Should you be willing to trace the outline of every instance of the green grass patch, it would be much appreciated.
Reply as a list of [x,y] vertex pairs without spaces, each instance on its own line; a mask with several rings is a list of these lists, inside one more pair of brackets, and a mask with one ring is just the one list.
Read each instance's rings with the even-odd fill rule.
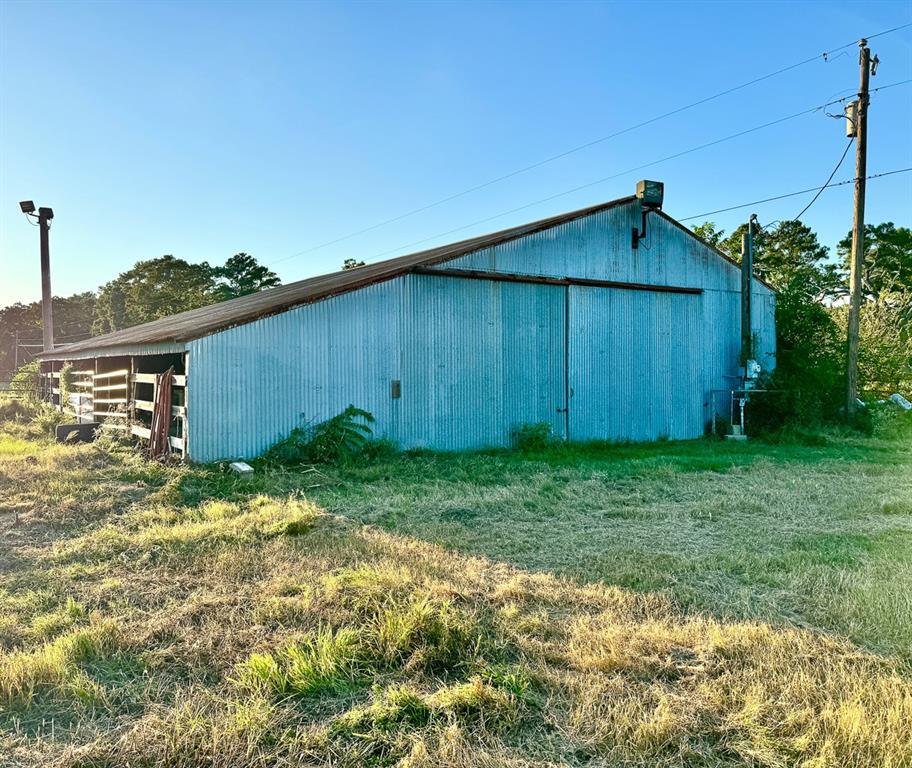
[[342,692],[368,675],[371,668],[358,632],[348,627],[335,631],[326,628],[275,653],[255,653],[238,666],[238,682],[242,687],[256,691],[265,690],[281,697],[294,696],[308,697]]

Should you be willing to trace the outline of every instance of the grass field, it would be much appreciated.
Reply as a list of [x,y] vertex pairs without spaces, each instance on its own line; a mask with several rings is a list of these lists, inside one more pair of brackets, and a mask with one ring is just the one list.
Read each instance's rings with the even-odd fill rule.
[[0,764],[88,766],[737,766],[912,766],[912,446],[909,442],[837,437],[811,445],[701,441],[640,446],[586,446],[532,454],[396,455],[346,466],[261,471],[243,480],[213,468],[162,467],[112,445],[53,446],[10,426],[0,433]]

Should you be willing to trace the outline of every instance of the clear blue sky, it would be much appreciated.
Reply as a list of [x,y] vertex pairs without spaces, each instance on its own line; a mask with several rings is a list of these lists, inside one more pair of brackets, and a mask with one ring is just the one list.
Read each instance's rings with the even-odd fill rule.
[[[845,145],[843,122],[811,114],[407,249],[408,244],[843,95],[857,88],[857,52],[822,60],[363,235],[289,259],[294,254],[874,32],[912,21],[910,2],[380,4],[232,2],[14,2],[0,1],[0,305],[40,296],[37,231],[17,212],[20,199],[55,208],[52,242],[53,288],[58,296],[94,288],[140,260],[167,254],[214,264],[241,250],[272,264],[285,282],[336,269],[347,256],[372,261],[385,251],[407,252],[632,193],[638,177],[666,181],[666,212],[678,218],[824,183]],[[874,95],[870,116],[869,172],[912,166],[912,85]],[[869,183],[868,220],[912,224],[912,172]],[[852,192],[848,186],[826,192],[804,218],[831,247],[850,228]],[[882,63],[871,87],[912,78],[912,27],[870,41]],[[794,217],[810,196],[755,207],[761,222]],[[747,218],[746,210],[712,217],[728,230]],[[853,176],[851,154],[836,178]]]

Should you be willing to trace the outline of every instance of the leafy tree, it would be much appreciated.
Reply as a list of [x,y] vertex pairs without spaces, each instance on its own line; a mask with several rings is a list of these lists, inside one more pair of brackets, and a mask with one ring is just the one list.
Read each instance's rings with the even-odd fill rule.
[[[0,309],[0,371],[9,371],[14,368],[17,357],[15,350],[17,332],[20,342],[40,343],[42,336],[41,306],[39,300],[28,304],[16,303]],[[66,297],[54,296],[52,301],[56,342],[61,343],[72,341],[88,336],[91,328],[95,302],[95,293],[85,292]],[[19,364],[23,362],[23,356],[27,356],[26,348],[21,348],[18,357]],[[34,347],[29,351],[38,351]],[[0,378],[7,378],[1,374]]]
[[[839,294],[842,288],[842,278],[835,266],[827,261],[829,249],[821,244],[813,230],[798,221],[784,221],[773,227],[767,227],[755,233],[753,243],[754,271],[778,291],[789,287],[798,288],[819,299],[829,298]],[[747,224],[742,224],[727,237],[722,238],[719,247],[740,263],[742,235],[747,232]]]
[[[771,388],[786,390],[790,393],[787,399],[777,404],[777,418],[798,421],[813,421],[835,416],[840,403],[844,353],[841,330],[823,301],[837,294],[840,286],[840,276],[833,265],[827,262],[828,249],[820,243],[812,230],[799,221],[784,221],[773,227],[768,227],[754,234],[754,271],[776,289],[777,367],[769,384]],[[740,263],[742,234],[746,233],[746,223],[728,235],[708,223],[698,228],[704,238]]]
[[342,270],[349,270],[358,268],[367,265],[364,261],[355,260],[354,258],[346,258],[343,263]]
[[[867,297],[876,301],[883,292],[912,292],[912,230],[905,227],[896,227],[891,221],[876,225],[866,225],[864,231],[864,255],[862,273],[862,288]],[[837,244],[837,253],[840,257],[843,268],[848,275],[853,233],[849,232],[845,238]]]
[[[862,269],[862,289],[865,300],[860,309],[859,378],[862,389],[878,395],[887,395],[893,392],[912,393],[912,230],[887,222],[875,225],[865,225],[864,254]],[[837,247],[847,284],[852,237],[850,231]],[[842,326],[847,323],[847,307],[841,306],[832,311]]]
[[121,329],[238,296],[252,293],[279,284],[279,278],[249,254],[239,252],[227,260],[223,266],[212,267],[207,263],[192,264],[171,255],[139,262],[99,289],[92,329],[94,333],[104,333]]
[[713,247],[719,248],[724,239],[724,230],[717,228],[714,222],[707,221],[693,228],[693,232],[700,238]]
[[[879,397],[885,397],[895,392],[912,394],[912,318],[909,313],[912,308],[912,293],[881,292],[878,301],[869,300],[860,307],[858,375],[861,390]],[[831,311],[839,327],[847,327],[848,305],[842,304]]]
[[217,300],[221,301],[253,293],[279,285],[281,281],[279,277],[265,266],[259,264],[254,257],[246,253],[240,252],[229,258],[224,265],[213,270],[213,276],[216,282],[214,289],[214,294]]
[[166,254],[160,258],[137,262],[134,267],[101,287],[98,294],[93,333],[103,333],[118,330],[212,303],[215,299],[213,271],[208,263],[193,264]]

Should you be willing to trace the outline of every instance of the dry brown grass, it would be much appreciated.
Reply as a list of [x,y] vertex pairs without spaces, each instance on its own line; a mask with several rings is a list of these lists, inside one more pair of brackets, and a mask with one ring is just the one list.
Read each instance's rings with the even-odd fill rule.
[[[399,766],[403,768],[512,766],[840,766],[912,767],[912,682],[901,659],[872,654],[835,635],[755,621],[725,621],[680,610],[668,596],[526,571],[328,514],[301,495],[232,494],[231,499],[186,503],[180,489],[193,470],[147,467],[127,454],[86,447],[60,449],[0,442],[0,479],[7,509],[21,510],[19,525],[6,524],[0,583],[0,613],[12,616],[0,653],[0,760],[12,765],[89,766]],[[64,519],[53,514],[56,498],[77,498]]]

